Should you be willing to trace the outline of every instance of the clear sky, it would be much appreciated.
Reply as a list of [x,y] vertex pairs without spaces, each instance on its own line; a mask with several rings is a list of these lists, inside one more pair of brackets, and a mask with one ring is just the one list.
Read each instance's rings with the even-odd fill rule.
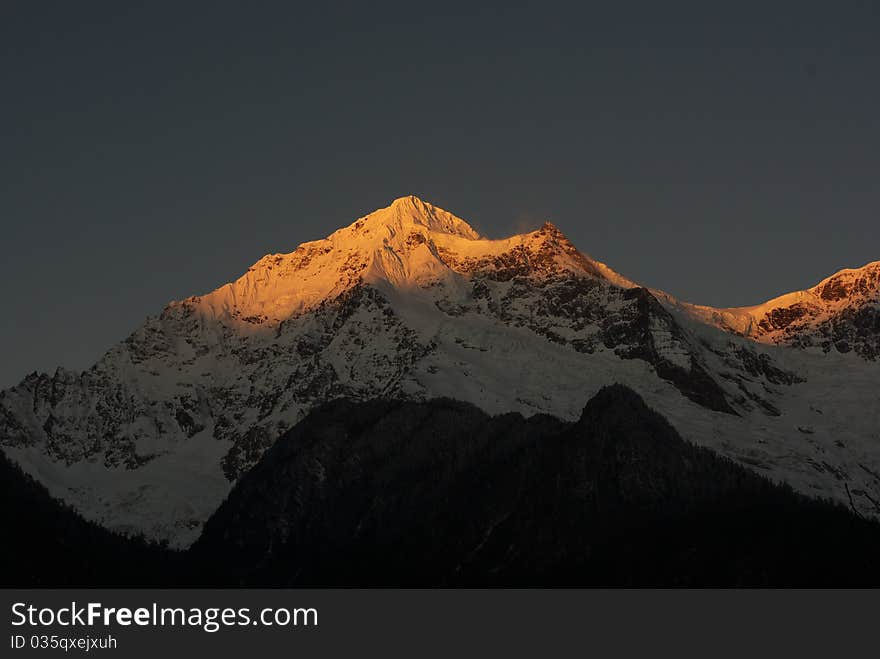
[[263,254],[290,251],[404,195],[412,193],[468,219],[480,232],[496,238],[553,221],[586,253],[637,280],[691,301],[721,306],[746,305],[810,285],[838,269],[880,259],[877,220],[880,198],[880,2],[622,2],[553,4],[419,3],[271,3],[51,2],[10,0],[0,5],[0,217],[2,221],[0,386],[9,386],[34,369],[84,368],[168,301],[207,291],[235,278]]

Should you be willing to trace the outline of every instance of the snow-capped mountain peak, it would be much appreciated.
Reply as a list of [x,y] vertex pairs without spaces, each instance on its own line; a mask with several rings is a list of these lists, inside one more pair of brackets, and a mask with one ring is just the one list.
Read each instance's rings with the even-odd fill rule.
[[[36,374],[0,394],[0,439],[6,452],[51,489],[90,518],[186,546],[236,481],[278,437],[316,406],[338,397],[360,400],[383,396],[420,400],[440,396],[470,401],[488,412],[546,413],[576,419],[586,399],[609,382],[628,384],[671,420],[686,438],[791,482],[801,490],[846,501],[863,513],[880,513],[880,449],[876,449],[877,372],[871,356],[880,339],[876,318],[878,264],[840,273],[766,311],[697,308],[641,286],[584,254],[552,223],[503,239],[487,239],[454,214],[412,196],[402,197],[319,240],[304,243],[291,252],[263,256],[239,278],[209,293],[169,304],[83,373]],[[827,320],[838,353],[848,346],[868,360],[797,350],[822,335]],[[736,323],[795,334],[780,347],[756,345],[771,336],[731,330]],[[827,365],[845,357],[848,371],[843,376]],[[780,329],[771,325],[788,312],[793,320]]]
[[242,330],[253,329],[257,326],[274,327],[288,318],[304,312],[350,288],[361,281],[386,279],[397,285],[426,273],[441,274],[444,268],[434,249],[435,242],[444,240],[475,241],[481,237],[466,221],[413,195],[395,199],[388,207],[377,210],[319,240],[303,243],[292,252],[266,255],[249,268],[240,278],[205,295],[192,297],[173,305],[196,306],[205,316],[236,325]]
[[405,230],[413,227],[424,226],[428,231],[454,235],[473,240],[479,239],[480,235],[464,220],[445,210],[412,195],[396,198],[388,207],[377,210],[354,223],[354,227],[365,226],[383,226],[390,229],[399,228]]
[[304,243],[291,253],[265,255],[238,279],[202,296],[195,296],[170,306],[196,307],[204,317],[219,320],[244,332],[261,332],[309,310],[362,282],[378,286],[411,290],[428,287],[442,281],[452,283],[490,270],[505,278],[528,274],[534,276],[566,271],[607,280],[616,286],[629,287],[636,285],[606,266],[583,255],[556,226],[548,222],[535,231],[497,240],[484,238],[464,220],[415,196],[397,198],[387,207],[373,212],[320,240]]
[[826,353],[833,350],[842,353],[854,352],[865,359],[873,360],[880,357],[880,261],[875,261],[858,268],[840,270],[810,288],[781,295],[758,305],[732,308],[716,308],[680,302],[669,296],[665,296],[666,300],[701,321],[763,343],[822,349]]
[[880,288],[880,261],[873,261],[859,268],[844,269],[837,272],[810,289],[810,292],[830,303],[846,300],[851,301],[864,298],[877,299]]

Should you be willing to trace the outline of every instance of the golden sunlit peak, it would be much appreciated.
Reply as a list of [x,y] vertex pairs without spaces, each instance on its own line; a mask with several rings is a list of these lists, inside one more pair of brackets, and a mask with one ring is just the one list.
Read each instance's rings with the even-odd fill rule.
[[392,201],[391,206],[409,205],[412,206],[426,206],[424,205],[432,206],[432,204],[424,201],[416,195],[406,195],[397,198]]
[[562,232],[556,225],[549,221],[545,221],[541,226],[540,230],[546,233],[562,234]]
[[410,225],[419,225],[436,232],[455,235],[473,240],[481,239],[480,234],[471,227],[466,221],[443,209],[421,199],[413,194],[394,199],[388,207],[375,211],[363,219],[371,223],[375,222],[387,226],[398,227]]

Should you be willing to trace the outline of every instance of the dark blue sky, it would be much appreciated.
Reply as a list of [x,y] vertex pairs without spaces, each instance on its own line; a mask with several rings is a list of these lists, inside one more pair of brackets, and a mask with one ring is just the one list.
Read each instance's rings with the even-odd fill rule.
[[482,6],[443,3],[357,4],[305,9],[297,3],[111,3],[11,1],[0,4],[0,153],[2,238],[0,387],[10,385],[30,370],[85,366],[169,300],[209,290],[236,277],[264,253],[289,251],[403,195],[416,194],[469,220],[482,233],[498,237],[552,220],[583,250],[628,276],[695,302],[727,306],[754,303],[791,289],[807,287],[837,269],[880,259],[876,228],[880,194],[880,9],[876,3],[589,3]]

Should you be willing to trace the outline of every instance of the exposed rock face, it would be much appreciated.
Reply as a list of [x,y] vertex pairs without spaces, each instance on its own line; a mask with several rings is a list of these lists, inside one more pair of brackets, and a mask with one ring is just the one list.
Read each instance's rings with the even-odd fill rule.
[[787,306],[783,304],[761,311],[756,317],[755,336],[760,339],[802,348],[816,347],[827,353],[832,350],[842,353],[853,352],[863,358],[874,361],[880,356],[880,263],[872,263],[860,269],[839,272],[806,292],[805,299]]
[[872,262],[858,269],[842,270],[809,289],[784,295],[757,306],[727,309],[715,309],[681,303],[677,305],[700,320],[764,343],[791,346],[804,349],[815,348],[825,353],[833,351],[845,354],[851,352],[866,360],[875,361],[880,357],[880,262]]
[[[291,253],[264,256],[240,278],[207,294],[171,303],[83,373],[35,374],[0,394],[0,441],[23,466],[87,516],[121,530],[136,531],[180,545],[188,544],[237,479],[287,430],[318,404],[340,397],[361,401],[379,396],[418,400],[441,395],[470,401],[490,412],[548,413],[575,419],[585,396],[611,382],[627,382],[663,411],[687,437],[823,496],[854,498],[856,509],[869,514],[880,499],[880,484],[857,465],[880,471],[872,419],[841,421],[831,414],[817,421],[812,410],[826,402],[825,366],[801,359],[801,351],[781,351],[715,329],[716,321],[696,323],[666,296],[636,284],[578,251],[554,225],[498,241],[481,238],[464,220],[413,197],[405,197],[320,240],[303,244]],[[843,345],[870,360],[876,335],[876,279],[853,277],[827,283],[812,297],[841,309],[834,319],[837,352]],[[858,372],[863,385],[852,404],[863,410],[877,391],[876,369]],[[806,314],[777,317],[773,336],[792,335]],[[846,437],[841,448],[831,442],[842,422]],[[745,316],[714,309],[739,323]],[[815,428],[808,442],[799,426]],[[788,339],[774,342],[799,346],[807,343]]]

